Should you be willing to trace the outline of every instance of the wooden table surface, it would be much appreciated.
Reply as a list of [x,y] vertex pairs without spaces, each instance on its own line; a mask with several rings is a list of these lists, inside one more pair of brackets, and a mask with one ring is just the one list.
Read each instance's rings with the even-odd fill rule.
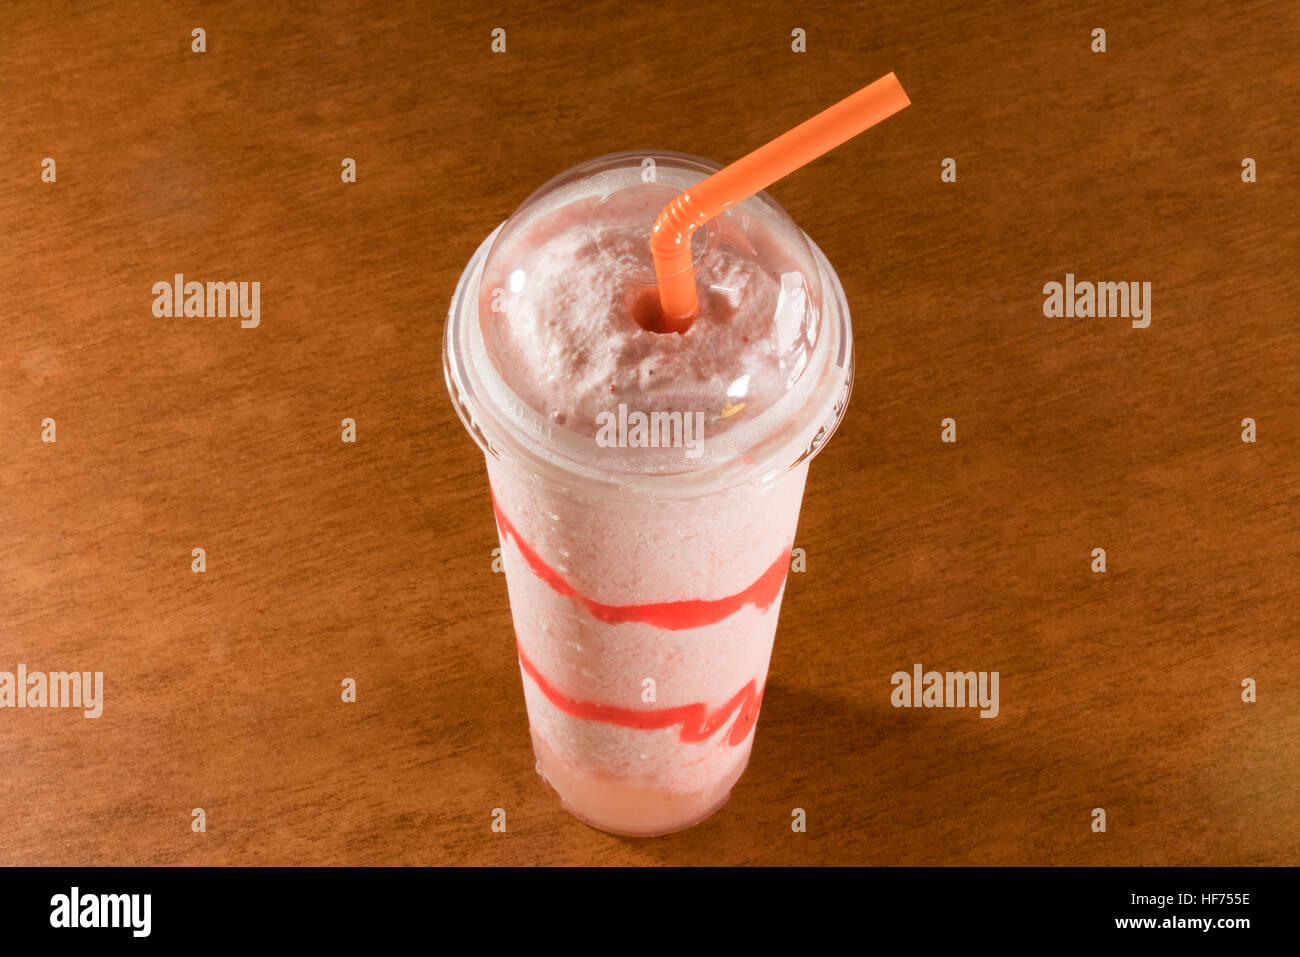
[[[1139,4],[558,4],[480,5],[20,3],[0,10],[0,669],[103,671],[104,715],[34,708],[0,710],[0,864],[715,864],[1300,864],[1300,316],[1297,312],[1300,6],[1248,0],[1177,13]],[[482,457],[452,412],[439,363],[445,311],[458,274],[481,239],[538,185],[577,162],[615,149],[673,148],[728,161],[892,69],[912,96],[911,108],[772,189],[838,268],[854,315],[858,380],[844,425],[812,468],[798,538],[808,571],[790,576],[752,763],[724,811],[693,831],[657,840],[619,840],[571,820],[535,773]],[[1001,714],[891,707],[891,673],[927,669],[999,671]],[[188,279],[261,282],[261,323],[153,316],[154,282]],[[1045,317],[1043,285],[1078,279],[1151,282],[1152,323]],[[940,442],[943,418],[957,421],[957,443]],[[793,808],[807,810],[807,833],[791,831]],[[191,52],[192,28],[206,30],[206,53]],[[1091,51],[1093,28],[1106,29],[1107,53]],[[941,182],[943,158],[956,159],[957,182]],[[1258,182],[1242,182],[1243,158],[1256,160]],[[343,679],[356,679],[357,702],[341,701]]]

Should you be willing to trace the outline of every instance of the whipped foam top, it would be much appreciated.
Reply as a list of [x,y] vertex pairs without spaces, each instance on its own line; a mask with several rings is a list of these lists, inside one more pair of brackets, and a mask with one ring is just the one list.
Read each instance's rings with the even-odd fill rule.
[[701,311],[686,333],[660,333],[642,327],[637,317],[654,298],[646,219],[628,223],[593,221],[594,199],[581,199],[545,214],[491,256],[494,264],[483,284],[484,337],[499,373],[521,399],[555,425],[582,434],[596,433],[600,414],[615,412],[622,403],[628,411],[702,413],[707,433],[715,434],[756,416],[782,396],[809,342],[799,342],[805,331],[808,300],[802,274],[782,264],[769,237],[751,235],[764,228],[749,217],[743,234],[734,222],[717,229],[722,239],[696,267]]

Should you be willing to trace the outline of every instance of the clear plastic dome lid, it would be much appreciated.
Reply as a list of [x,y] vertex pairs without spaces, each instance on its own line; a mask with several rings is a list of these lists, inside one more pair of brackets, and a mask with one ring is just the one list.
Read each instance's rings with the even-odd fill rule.
[[797,388],[815,353],[823,317],[823,273],[804,234],[771,198],[760,192],[697,229],[691,243],[700,310],[686,332],[663,332],[650,244],[651,227],[661,210],[677,195],[717,170],[718,166],[680,153],[616,153],[581,165],[557,177],[530,196],[500,228],[487,254],[477,291],[478,319],[485,354],[510,396],[509,405],[530,434],[543,434],[551,446],[603,469],[627,473],[679,473],[700,469],[740,455],[798,412]]

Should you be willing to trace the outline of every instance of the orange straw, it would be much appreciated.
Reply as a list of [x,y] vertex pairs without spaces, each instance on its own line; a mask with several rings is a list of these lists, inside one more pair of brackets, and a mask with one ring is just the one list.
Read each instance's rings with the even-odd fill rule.
[[691,236],[699,226],[909,105],[910,101],[892,72],[679,194],[664,208],[654,223],[650,243],[654,260],[662,318],[660,328],[667,332],[686,332],[699,309],[691,249]]

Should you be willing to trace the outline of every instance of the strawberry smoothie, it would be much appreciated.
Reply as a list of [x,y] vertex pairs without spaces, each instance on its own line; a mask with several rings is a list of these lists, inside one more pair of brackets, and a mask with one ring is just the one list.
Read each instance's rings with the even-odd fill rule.
[[685,332],[660,332],[647,236],[655,215],[673,195],[718,168],[694,157],[655,153],[648,182],[645,154],[614,154],[572,170],[538,191],[480,248],[462,276],[448,320],[444,357],[449,387],[463,421],[484,448],[537,767],[574,816],[613,833],[646,836],[687,828],[720,808],[747,764],[764,689],[809,461],[840,420],[852,380],[852,337],[838,279],[815,247],[766,194],[755,195],[701,228],[692,247],[700,313]]

